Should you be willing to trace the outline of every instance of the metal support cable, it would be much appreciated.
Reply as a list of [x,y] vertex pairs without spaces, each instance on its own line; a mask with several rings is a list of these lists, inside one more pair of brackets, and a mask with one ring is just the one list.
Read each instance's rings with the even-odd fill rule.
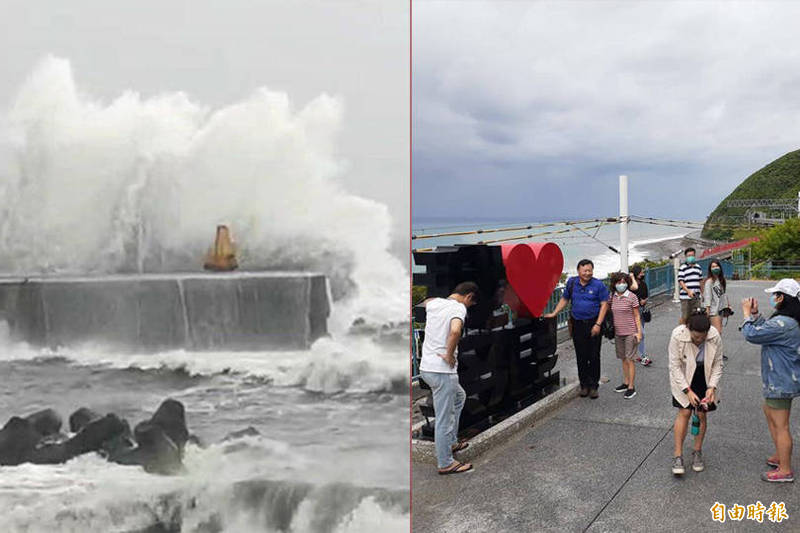
[[636,215],[631,215],[631,219],[663,222],[680,223],[695,224],[699,224],[701,225],[705,223],[701,221],[693,221],[681,220],[669,219],[650,217],[644,217]]
[[[617,249],[601,240],[596,237],[599,232],[600,227],[601,227],[605,224],[601,223],[597,228],[598,228],[594,235],[591,235],[582,228],[576,228],[578,229],[590,238],[602,244],[612,251],[618,254],[621,253]],[[586,228],[589,229],[591,228]]]
[[660,225],[678,227],[685,227],[693,229],[714,228],[741,228],[744,224],[727,223],[729,224],[722,223],[706,222],[686,221],[667,219],[663,219],[647,217],[632,216],[631,221],[646,224]]
[[591,219],[575,221],[563,221],[550,223],[536,224],[532,224],[521,226],[472,230],[456,232],[450,232],[434,234],[420,235],[412,234],[410,239],[414,240],[434,238],[454,236],[459,236],[501,232],[516,231],[574,224],[583,224],[597,222],[616,222],[618,218],[599,218],[595,219]]
[[645,221],[633,220],[632,223],[655,225],[660,226],[677,227],[691,229],[703,229],[703,226],[698,226],[686,224],[679,224],[660,222],[651,222]]
[[[575,227],[562,230],[544,232],[497,239],[492,240],[480,241],[474,244],[484,245],[523,239],[527,239],[549,235],[554,235],[575,232],[581,228],[573,228]],[[412,250],[416,252],[426,252],[433,251],[435,248],[421,248]],[[598,225],[586,226],[584,229],[592,229],[601,226],[602,224]]]
[[554,235],[573,232],[582,229],[593,229],[602,226],[603,224],[594,225],[583,228],[576,227],[555,231],[532,234],[505,238],[478,242],[477,244],[490,244],[515,240],[528,239],[545,235]]

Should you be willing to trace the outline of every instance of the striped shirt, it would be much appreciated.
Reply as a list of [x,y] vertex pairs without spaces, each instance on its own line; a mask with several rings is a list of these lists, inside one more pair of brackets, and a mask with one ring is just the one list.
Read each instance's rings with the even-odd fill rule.
[[639,306],[638,296],[627,290],[622,295],[614,294],[611,297],[611,310],[613,314],[614,328],[615,335],[622,336],[633,335],[639,332],[635,322],[634,313]]
[[[687,288],[691,289],[693,291],[696,298],[701,298],[701,290],[702,270],[699,265],[690,265],[684,262],[680,267],[678,273],[678,280],[679,282],[683,281]],[[687,292],[680,286],[680,299],[685,300],[689,300],[690,298]]]

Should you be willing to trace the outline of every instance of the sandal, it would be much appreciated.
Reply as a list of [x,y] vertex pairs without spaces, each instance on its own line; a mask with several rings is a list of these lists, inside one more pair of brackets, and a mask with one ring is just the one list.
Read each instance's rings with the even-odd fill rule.
[[771,467],[776,468],[780,467],[779,466],[779,463],[776,461],[771,460],[771,458],[769,458],[766,460],[766,464]]
[[450,466],[442,470],[442,469],[438,470],[439,475],[445,475],[461,473],[470,471],[473,468],[471,464],[467,463],[461,463],[455,460]]
[[793,472],[782,474],[777,470],[771,470],[773,471],[762,473],[761,476],[761,480],[768,482],[775,483],[794,482]]
[[469,443],[465,441],[460,441],[456,444],[451,447],[452,452],[457,452],[466,449],[469,445]]

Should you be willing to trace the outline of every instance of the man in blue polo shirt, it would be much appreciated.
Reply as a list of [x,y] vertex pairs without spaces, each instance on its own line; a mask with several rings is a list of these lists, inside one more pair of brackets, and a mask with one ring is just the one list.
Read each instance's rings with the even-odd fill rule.
[[578,276],[569,278],[563,294],[554,311],[543,316],[553,318],[571,302],[572,337],[575,349],[580,385],[580,397],[590,396],[593,400],[598,397],[598,388],[600,375],[601,325],[608,310],[609,291],[603,282],[593,277],[593,262],[584,258],[577,265]]

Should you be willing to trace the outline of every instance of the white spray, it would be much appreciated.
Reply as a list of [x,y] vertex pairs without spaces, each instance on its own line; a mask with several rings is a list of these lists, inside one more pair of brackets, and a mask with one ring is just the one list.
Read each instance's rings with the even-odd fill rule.
[[294,111],[287,95],[261,88],[243,101],[216,110],[203,107],[180,92],[145,98],[134,92],[126,92],[107,104],[94,100],[78,91],[68,61],[50,56],[41,62],[22,86],[4,121],[0,166],[0,271],[9,274],[154,272],[199,270],[218,223],[228,223],[239,246],[242,269],[297,269],[321,271],[329,276],[334,297],[340,301],[331,327],[343,327],[357,315],[379,323],[400,320],[406,315],[408,283],[402,264],[388,253],[391,220],[386,206],[348,193],[336,181],[344,166],[336,156],[335,140],[342,123],[342,103],[324,94]]

